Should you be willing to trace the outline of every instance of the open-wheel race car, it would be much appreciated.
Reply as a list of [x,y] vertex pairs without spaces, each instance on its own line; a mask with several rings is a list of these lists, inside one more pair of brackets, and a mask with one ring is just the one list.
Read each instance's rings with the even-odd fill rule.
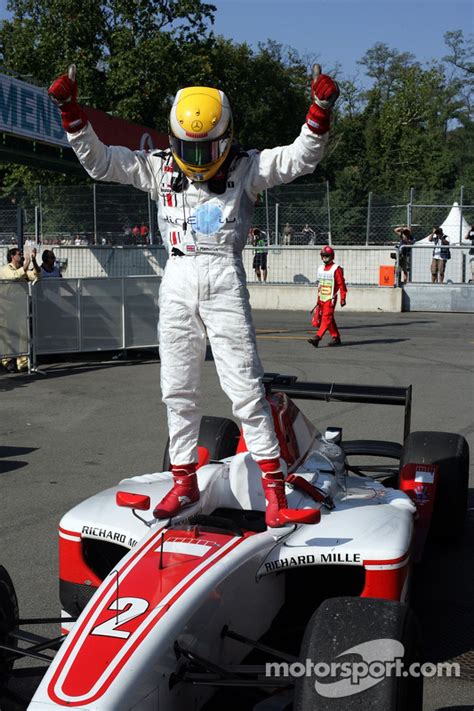
[[[287,473],[287,495],[289,507],[314,509],[316,523],[266,529],[265,502],[258,469],[235,422],[225,418],[203,417],[199,441],[199,501],[171,520],[156,520],[150,511],[172,485],[167,449],[162,472],[131,477],[79,504],[62,518],[59,528],[59,567],[62,635],[52,640],[25,632],[9,573],[0,567],[0,682],[7,697],[9,677],[16,674],[15,661],[24,655],[40,661],[45,673],[28,708],[37,711],[70,706],[77,709],[187,711],[198,709],[268,709],[323,710],[374,708],[388,711],[422,709],[422,678],[405,674],[381,676],[358,685],[335,659],[398,660],[407,667],[421,658],[418,624],[409,604],[412,565],[421,558],[428,535],[452,540],[461,533],[466,506],[469,463],[468,445],[461,435],[442,432],[410,432],[411,388],[326,384],[297,381],[296,377],[268,374],[264,379]],[[402,405],[405,413],[403,443],[368,440],[344,441],[341,429],[333,426],[322,434],[294,403],[299,399]]]

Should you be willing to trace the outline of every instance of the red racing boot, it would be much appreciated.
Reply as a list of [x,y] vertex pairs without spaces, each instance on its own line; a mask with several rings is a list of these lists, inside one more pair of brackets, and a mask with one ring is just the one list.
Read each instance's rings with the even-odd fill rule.
[[287,525],[302,523],[310,524],[317,523],[320,519],[320,514],[319,510],[307,509],[289,509],[287,503],[285,491],[284,477],[278,459],[257,461],[262,471],[262,484],[267,505],[265,517],[267,527],[275,528]]
[[158,519],[169,518],[176,515],[185,508],[197,502],[200,497],[196,473],[196,466],[194,463],[186,465],[171,465],[171,471],[174,481],[174,486],[163,498],[157,505],[153,512],[154,517]]

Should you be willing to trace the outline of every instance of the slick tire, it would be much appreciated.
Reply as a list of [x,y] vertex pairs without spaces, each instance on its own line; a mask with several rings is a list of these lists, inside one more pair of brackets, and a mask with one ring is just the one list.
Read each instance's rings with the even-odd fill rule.
[[400,469],[407,463],[432,464],[438,464],[439,472],[433,513],[429,534],[431,538],[440,541],[454,541],[462,535],[467,507],[469,471],[469,445],[463,436],[454,433],[442,432],[418,431],[410,434],[405,441],[400,462]]
[[[18,601],[12,581],[8,573],[4,567],[0,565],[0,643],[16,646],[16,642],[10,639],[10,634],[17,626],[19,615]],[[13,661],[7,661],[8,657],[12,655],[10,651],[0,649],[0,689],[3,689],[7,684],[13,665]]]
[[[228,418],[224,418],[208,416],[203,416],[201,420],[198,442],[198,446],[206,448],[209,452],[211,461],[218,460],[232,456],[236,453],[238,443],[240,436],[240,431],[236,423]],[[170,467],[169,444],[169,439],[168,439],[165,450],[163,461],[163,471],[169,471]]]
[[[303,666],[310,661],[320,666],[312,667],[311,674],[297,677],[295,685],[294,711],[366,711],[370,709],[388,711],[422,711],[423,677],[405,676],[385,673],[383,662],[393,662],[397,658],[403,662],[403,670],[408,669],[409,665],[420,660],[420,638],[419,627],[414,614],[407,605],[394,601],[366,598],[342,597],[326,599],[309,620],[305,631],[300,654],[300,661]],[[364,663],[368,664],[369,674],[351,677],[340,665],[345,662]],[[326,676],[326,668],[339,664],[338,668]],[[323,673],[319,676],[314,674],[319,670]]]

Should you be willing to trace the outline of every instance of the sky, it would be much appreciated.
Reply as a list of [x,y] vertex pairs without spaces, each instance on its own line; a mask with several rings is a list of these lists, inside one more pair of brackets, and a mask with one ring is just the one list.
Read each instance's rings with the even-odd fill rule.
[[[396,50],[412,52],[423,65],[433,59],[440,59],[448,52],[443,40],[444,32],[463,29],[465,37],[474,31],[474,0],[204,0],[216,6],[214,32],[238,43],[246,42],[256,49],[259,42],[271,39],[294,48],[304,57],[316,57],[326,72],[339,63],[345,77],[355,78],[358,72],[361,81],[364,73],[357,62],[376,42],[381,42]],[[6,0],[0,0],[0,19],[7,17]]]
[[354,77],[357,72],[363,73],[357,62],[375,43],[381,42],[396,50],[412,52],[423,65],[432,59],[440,59],[448,52],[443,40],[444,32],[462,29],[465,37],[474,31],[474,2],[470,0],[206,0],[217,7],[214,31],[239,43],[246,42],[256,48],[259,41],[271,39],[294,48],[302,55],[317,55],[317,59],[326,71],[340,63],[345,77]]

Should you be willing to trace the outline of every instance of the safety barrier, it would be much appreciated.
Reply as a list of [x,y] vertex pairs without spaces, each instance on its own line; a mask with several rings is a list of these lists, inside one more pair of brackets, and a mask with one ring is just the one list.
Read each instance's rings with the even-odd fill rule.
[[29,355],[30,347],[29,314],[30,304],[28,283],[15,281],[0,281],[0,355],[7,358],[25,355]]
[[158,297],[161,278],[141,276],[134,277],[103,279],[52,279],[30,284],[17,281],[0,281],[0,355],[12,357],[22,355],[30,355],[30,368],[35,368],[37,355],[157,347]]

